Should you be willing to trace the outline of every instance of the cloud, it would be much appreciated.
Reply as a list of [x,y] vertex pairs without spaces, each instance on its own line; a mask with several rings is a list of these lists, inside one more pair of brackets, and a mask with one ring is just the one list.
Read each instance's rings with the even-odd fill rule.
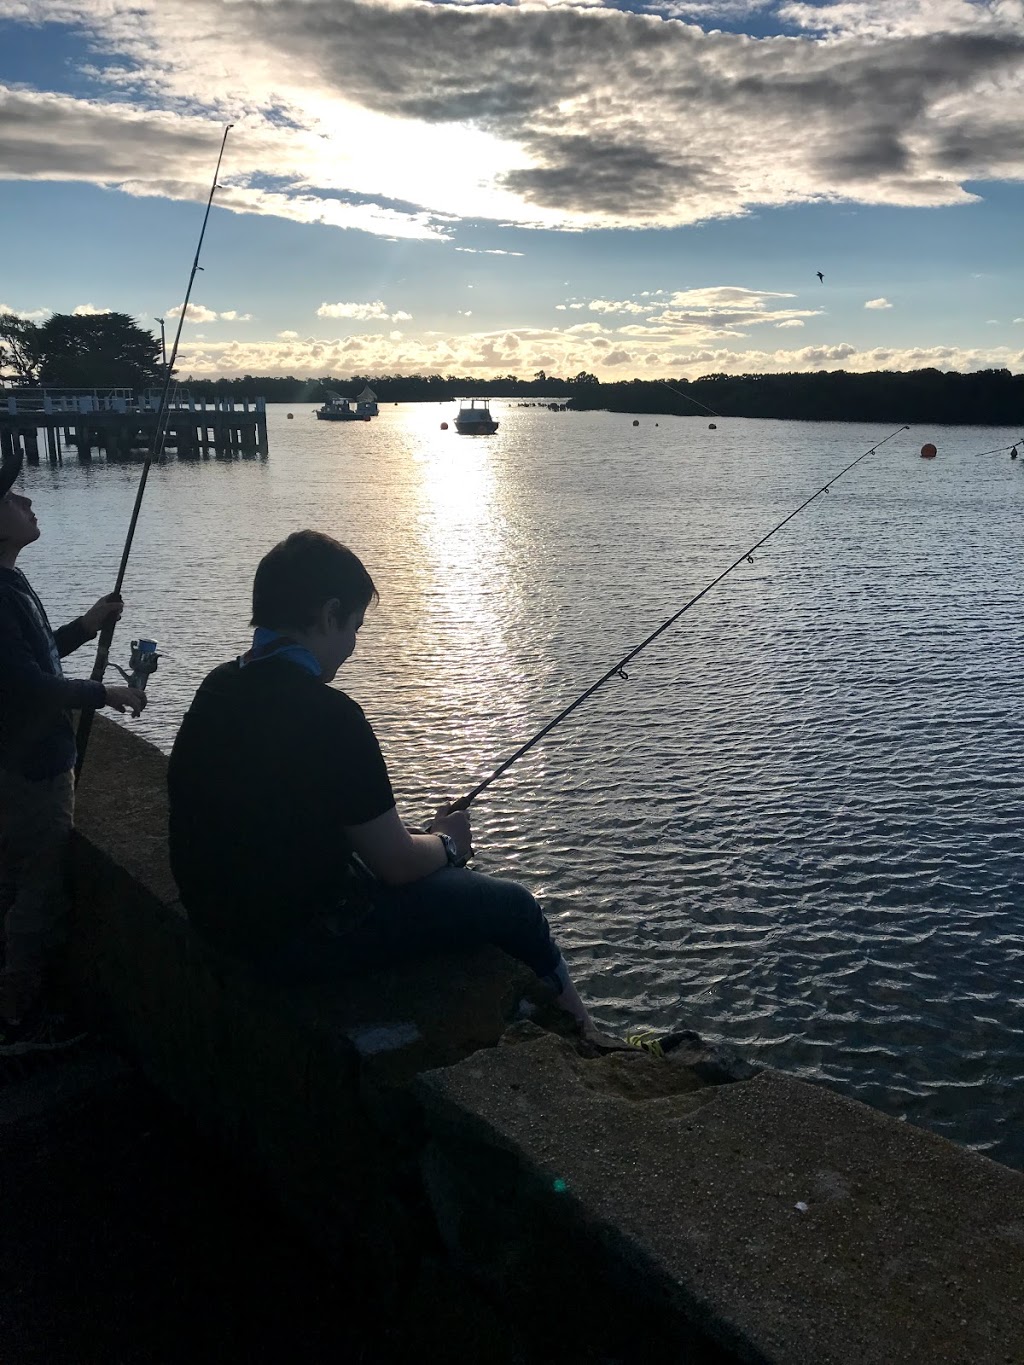
[[72,316],[96,316],[105,314],[111,311],[109,308],[96,306],[91,303],[83,303],[75,306],[72,310]]
[[277,338],[284,340],[297,340],[299,336],[299,333],[293,330],[284,330],[277,333]]
[[[245,322],[252,320],[252,313],[240,313],[236,310],[216,311],[194,301],[189,302],[186,322],[190,324],[205,324],[217,321]],[[176,319],[182,315],[182,305],[176,305],[166,310],[165,317],[171,319]]]
[[464,247],[455,247],[455,251],[470,254],[483,254],[503,256],[523,257],[526,253],[519,251],[500,249],[480,249]]
[[[585,304],[555,305],[558,309],[587,307],[589,311],[605,315],[628,314],[639,319],[618,328],[620,335],[671,340],[684,338],[690,343],[746,336],[749,328],[769,324],[779,327],[801,327],[807,317],[817,316],[822,310],[795,308],[785,305],[794,295],[739,286],[711,286],[676,291],[665,297],[664,291],[656,291],[663,296],[655,304],[597,299]],[[639,297],[653,297],[648,290]]]
[[[599,5],[428,4],[391,0],[233,0],[227,25],[222,0],[0,0],[0,15],[72,27],[107,58],[97,72],[113,92],[108,102],[22,89],[0,90],[0,176],[113,184],[133,193],[204,199],[222,120],[239,110],[217,202],[237,213],[271,214],[396,237],[448,239],[453,219],[485,219],[535,227],[668,226],[748,213],[758,206],[830,201],[926,206],[971,202],[977,182],[1024,178],[1015,95],[1024,76],[1024,36],[1020,0],[846,0],[831,5],[787,4],[779,11],[801,36],[763,40]],[[758,6],[675,4],[675,13],[704,20]]]
[[402,310],[391,312],[382,300],[377,300],[369,303],[344,302],[332,303],[323,302],[316,311],[318,317],[339,319],[343,318],[361,320],[404,321],[412,320],[412,315]]
[[777,373],[826,369],[855,371],[933,368],[964,371],[1003,367],[1018,371],[1024,368],[1024,347],[993,346],[972,348],[944,345],[921,348],[860,348],[846,341],[795,348],[737,349],[709,342],[691,342],[685,337],[636,335],[594,321],[567,330],[528,327],[463,333],[441,332],[397,337],[383,330],[324,338],[262,342],[197,340],[192,334],[183,342],[178,368],[196,375],[289,374],[305,377],[444,372],[489,377],[510,372],[528,376],[542,368],[552,374],[571,375],[585,369],[604,380],[631,379],[636,374]]
[[779,17],[800,28],[813,32],[839,37],[855,37],[881,40],[905,37],[922,37],[943,33],[967,33],[1008,28],[1024,19],[1019,0],[839,0],[836,4],[786,3],[779,6]]
[[[132,196],[205,202],[218,145],[217,108],[212,108],[202,117],[0,85],[0,179],[83,182],[115,187]],[[399,210],[381,203],[347,202],[310,186],[307,175],[324,155],[323,139],[274,127],[265,116],[254,115],[231,134],[230,150],[216,206],[238,213],[280,217],[402,238],[447,238],[447,230],[429,214]],[[288,192],[269,190],[253,182],[279,172],[290,185]],[[187,99],[190,106],[203,105],[201,96]]]
[[16,317],[30,321],[39,321],[49,316],[51,310],[47,309],[24,310],[11,307],[4,303],[0,303],[0,317],[7,316]]
[[587,306],[591,312],[614,314],[643,314],[654,311],[659,305],[641,304],[634,301],[612,301],[601,299],[590,300]]
[[868,310],[885,310],[893,308],[893,304],[883,297],[873,299],[869,300],[864,303],[864,308]]

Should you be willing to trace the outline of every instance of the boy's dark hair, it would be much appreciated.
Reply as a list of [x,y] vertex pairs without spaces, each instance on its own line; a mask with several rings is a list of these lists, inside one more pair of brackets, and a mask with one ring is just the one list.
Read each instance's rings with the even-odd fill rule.
[[330,536],[312,529],[293,533],[273,547],[260,562],[253,582],[253,605],[251,625],[283,630],[290,627],[305,629],[313,624],[320,609],[326,601],[337,597],[343,618],[379,599],[378,593],[366,568],[351,550]]

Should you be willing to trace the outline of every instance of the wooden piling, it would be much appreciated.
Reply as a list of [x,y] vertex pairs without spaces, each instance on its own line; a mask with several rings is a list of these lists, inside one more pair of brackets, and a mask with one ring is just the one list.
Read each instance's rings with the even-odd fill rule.
[[[23,449],[29,462],[41,458],[41,431],[49,461],[61,462],[64,448],[74,445],[79,459],[87,462],[97,453],[113,460],[125,459],[150,448],[157,431],[157,408],[148,400],[137,401],[126,391],[113,390],[71,395],[44,390],[16,390],[0,408],[0,450]],[[164,453],[187,459],[251,457],[268,453],[265,402],[261,399],[236,405],[232,400],[218,399],[212,404],[197,403],[186,396],[173,402],[168,413]]]

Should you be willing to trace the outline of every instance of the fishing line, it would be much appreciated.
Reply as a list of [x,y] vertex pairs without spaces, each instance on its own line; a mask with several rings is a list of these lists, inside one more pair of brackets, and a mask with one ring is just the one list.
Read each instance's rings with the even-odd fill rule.
[[975,453],[975,458],[990,454],[1010,452],[1015,452],[1020,445],[1024,444],[1024,434],[1021,437],[1006,446]]
[[624,667],[674,624],[730,573],[745,562],[753,562],[753,554],[813,502],[846,474],[896,436],[911,428],[904,424],[868,449],[817,490],[692,597],[677,611],[607,671],[539,731],[517,749],[495,769],[493,773],[452,805],[451,810],[464,810],[513,765],[612,678],[617,677],[628,680]]
[[[183,327],[196,275],[202,269],[199,262],[214,195],[219,186],[218,179],[227,139],[233,123],[225,127],[186,291],[170,355],[167,361],[152,439],[145,458],[113,593],[115,597],[120,595],[124,580],[152,460],[163,454],[169,420],[169,393]],[[102,683],[108,666],[110,649],[117,622],[112,619],[100,631],[95,662],[91,674],[91,680]],[[84,708],[81,713],[76,737],[78,750],[74,780],[79,778],[84,761],[96,708]]]

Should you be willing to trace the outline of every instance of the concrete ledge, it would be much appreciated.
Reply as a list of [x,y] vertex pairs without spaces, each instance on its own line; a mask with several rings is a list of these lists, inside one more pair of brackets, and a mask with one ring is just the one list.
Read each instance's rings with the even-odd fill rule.
[[[355,1206],[376,1203],[389,1181],[376,1166],[394,1168],[395,1152],[381,1147],[377,1123],[390,1123],[400,1146],[410,1140],[413,1108],[403,1086],[422,1070],[446,1065],[497,1042],[523,997],[544,995],[531,973],[496,950],[463,957],[446,957],[347,982],[339,992],[271,990],[242,966],[210,950],[188,927],[167,863],[166,759],[158,750],[98,716],[79,789],[73,874],[76,914],[69,963],[72,986],[84,1012],[139,1061],[148,1075],[201,1125],[259,1171],[278,1197],[325,1241],[348,1245]],[[368,1211],[369,1221],[379,1223],[379,1210]]]
[[754,1074],[694,1042],[665,1061],[630,1051],[588,1061],[565,1039],[514,1018],[524,993],[543,1005],[544,993],[529,973],[497,952],[433,960],[319,993],[270,992],[243,969],[204,948],[184,921],[166,861],[165,759],[126,730],[98,717],[81,788],[74,864],[76,916],[69,971],[84,1008],[141,1061],[151,1077],[215,1136],[378,1296],[382,1311],[404,1312],[412,1297],[443,1314],[480,1317],[491,1360],[769,1362],[776,1365],[1001,1365],[1024,1360],[1024,1176],[822,1089],[770,1072]]
[[[1024,1177],[933,1135],[899,1123],[859,1103],[769,1070],[744,1083],[658,1093],[646,1099],[624,1093],[614,1079],[580,1058],[559,1039],[540,1036],[480,1053],[419,1081],[432,1140],[427,1184],[451,1252],[467,1267],[501,1274],[503,1292],[524,1303],[550,1292],[569,1293],[563,1240],[550,1231],[572,1226],[580,1244],[601,1247],[602,1287],[595,1306],[628,1302],[641,1320],[676,1328],[675,1350],[687,1347],[693,1327],[741,1360],[795,1363],[1011,1362],[1024,1359]],[[626,1058],[630,1071],[672,1072],[673,1063]],[[496,1231],[515,1255],[499,1265],[487,1251]],[[514,1172],[514,1182],[495,1182],[492,1172],[502,1164]]]

